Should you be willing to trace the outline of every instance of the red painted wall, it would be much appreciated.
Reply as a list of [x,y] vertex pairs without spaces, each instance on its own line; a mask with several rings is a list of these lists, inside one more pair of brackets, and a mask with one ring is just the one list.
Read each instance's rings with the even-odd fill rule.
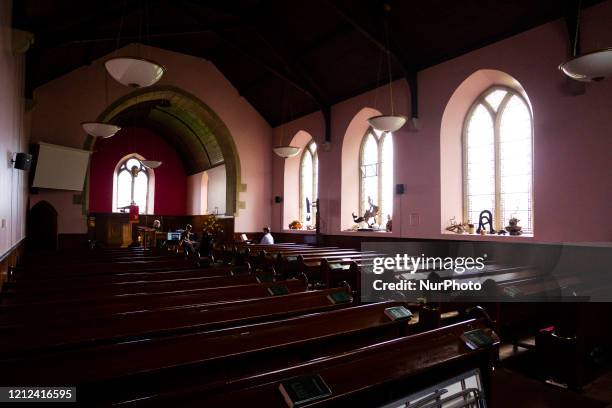
[[186,215],[186,186],[187,180],[184,168],[176,151],[164,139],[154,132],[146,128],[138,127],[129,127],[123,129],[111,138],[98,140],[95,145],[91,160],[89,198],[89,206],[90,212],[112,212],[113,184],[113,173],[118,162],[125,156],[132,153],[137,153],[148,159],[163,161],[163,165],[154,170],[155,178],[155,191],[154,208],[155,214],[166,215]]

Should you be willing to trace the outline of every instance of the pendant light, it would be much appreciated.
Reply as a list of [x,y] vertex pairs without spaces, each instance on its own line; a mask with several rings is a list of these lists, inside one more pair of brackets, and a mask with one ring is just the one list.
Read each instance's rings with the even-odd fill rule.
[[[103,122],[89,121],[80,123],[82,127],[86,133],[94,137],[99,138],[108,138],[113,136],[122,128],[118,126],[113,124]],[[104,72],[105,101],[105,107],[108,106],[108,78],[106,72]]]
[[396,115],[394,111],[394,107],[392,83],[392,77],[390,57],[389,44],[388,21],[388,14],[390,10],[390,5],[386,4],[385,7],[384,34],[385,34],[386,56],[389,80],[389,90],[391,114],[389,115],[381,115],[372,117],[367,120],[374,129],[385,132],[395,132],[404,126],[407,121],[407,117],[402,115]]
[[[105,62],[105,67],[110,76],[123,85],[135,88],[147,87],[153,85],[159,81],[165,72],[165,68],[160,64],[154,61],[140,56],[142,53],[140,43],[142,39],[142,13],[141,15],[139,29],[139,41],[137,44],[137,56],[124,56],[111,58]],[[122,16],[117,43],[117,48],[119,48],[119,42],[121,30],[123,23],[123,18]],[[145,2],[145,12],[148,16],[147,4]]]
[[607,77],[612,75],[612,48],[606,48],[577,56],[579,44],[579,30],[581,10],[581,3],[579,0],[578,6],[572,53],[572,58],[566,62],[559,65],[559,69],[568,77],[581,82],[598,82],[603,80]]
[[[288,145],[284,145],[280,144],[273,148],[274,153],[280,157],[287,159],[288,158],[295,157],[300,152],[301,148],[294,146]],[[284,137],[284,132],[285,126],[283,114],[285,110],[286,100],[286,89],[284,86],[283,90],[283,94],[281,100],[282,107],[281,108],[281,121],[282,121],[279,138],[281,143]]]

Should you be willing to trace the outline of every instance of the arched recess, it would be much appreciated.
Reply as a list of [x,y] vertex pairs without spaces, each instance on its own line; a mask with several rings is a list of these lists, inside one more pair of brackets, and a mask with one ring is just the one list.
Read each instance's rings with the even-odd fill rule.
[[[188,176],[196,174],[218,166],[225,165],[227,181],[226,196],[226,214],[235,216],[237,212],[238,190],[241,174],[239,156],[232,135],[223,121],[211,108],[195,96],[177,87],[165,85],[138,89],[118,99],[100,114],[97,120],[124,126],[142,126],[151,128],[167,139],[168,143],[175,147],[179,155],[184,161],[185,170]],[[93,150],[95,139],[89,136],[84,143],[84,149]]]
[[313,139],[310,133],[300,130],[295,134],[289,145],[298,147],[302,150],[299,154],[291,158],[285,159],[284,167],[283,220],[283,229],[288,229],[288,226],[292,221],[300,219],[300,164],[303,150],[306,146]]
[[56,250],[58,245],[58,226],[57,222],[58,214],[55,208],[48,201],[39,201],[29,210],[29,214],[27,219],[28,227],[28,248],[32,250]]
[[441,232],[444,233],[450,219],[455,217],[458,222],[463,221],[463,158],[462,137],[465,118],[474,102],[482,93],[493,86],[501,86],[513,89],[522,95],[532,109],[531,103],[523,86],[512,76],[502,71],[490,69],[482,69],[473,73],[461,83],[453,93],[446,106],[442,117],[440,133],[441,221]]
[[354,223],[351,214],[359,212],[359,185],[360,181],[359,168],[359,158],[361,143],[363,137],[370,126],[367,120],[373,116],[381,115],[381,112],[373,108],[365,107],[360,110],[353,118],[349,124],[345,133],[342,144],[341,189],[341,230],[350,229]]

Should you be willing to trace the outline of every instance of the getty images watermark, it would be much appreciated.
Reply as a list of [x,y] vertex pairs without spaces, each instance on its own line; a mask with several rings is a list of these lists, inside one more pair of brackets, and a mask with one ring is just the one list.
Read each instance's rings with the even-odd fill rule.
[[[373,260],[372,273],[376,275],[382,275],[388,270],[403,277],[409,278],[417,273],[428,273],[435,272],[443,275],[446,270],[460,275],[469,270],[480,272],[484,271],[487,253],[480,257],[427,257],[423,254],[418,257],[410,256],[406,254],[397,254],[392,257],[378,257]],[[424,279],[413,280],[404,278],[400,280],[389,282],[382,279],[375,279],[372,283],[372,288],[377,291],[393,290],[408,291],[437,291],[442,290],[465,291],[478,291],[482,289],[482,282],[472,280],[460,281],[452,279],[446,279],[439,281]]]

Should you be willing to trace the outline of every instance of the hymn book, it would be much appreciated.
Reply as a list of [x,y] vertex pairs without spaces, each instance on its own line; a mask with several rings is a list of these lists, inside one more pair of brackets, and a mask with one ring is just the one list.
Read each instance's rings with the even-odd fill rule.
[[406,307],[402,306],[396,306],[394,307],[390,307],[385,309],[384,312],[387,317],[388,317],[393,321],[400,320],[409,319],[412,317],[412,313]]
[[488,335],[481,329],[478,329],[466,332],[461,335],[461,338],[467,346],[473,350],[484,347],[492,345],[495,341],[495,339]]
[[288,294],[289,292],[288,288],[286,286],[278,285],[276,286],[271,286],[268,288],[268,292],[273,296],[284,295]]
[[351,302],[352,298],[347,292],[341,291],[343,292],[336,292],[329,295],[326,297],[334,304]]
[[309,403],[332,395],[331,390],[323,380],[320,375],[308,375],[293,378],[282,382],[279,386],[279,390],[290,408],[303,406]]

